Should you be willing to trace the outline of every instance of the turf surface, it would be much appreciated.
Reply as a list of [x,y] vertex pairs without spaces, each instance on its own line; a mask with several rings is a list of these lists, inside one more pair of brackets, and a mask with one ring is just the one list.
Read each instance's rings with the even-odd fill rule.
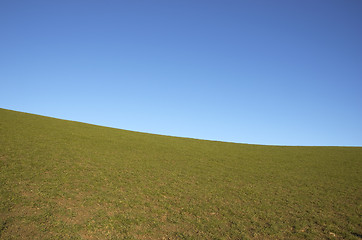
[[97,126],[0,109],[0,239],[362,239],[362,147],[292,147],[251,145],[190,139],[148,134]]

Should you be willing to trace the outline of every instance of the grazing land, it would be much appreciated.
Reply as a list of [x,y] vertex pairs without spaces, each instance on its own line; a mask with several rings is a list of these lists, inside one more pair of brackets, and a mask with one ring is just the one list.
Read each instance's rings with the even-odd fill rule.
[[252,145],[199,140],[142,133],[104,127],[0,109],[0,239],[362,239],[362,147],[297,147]]

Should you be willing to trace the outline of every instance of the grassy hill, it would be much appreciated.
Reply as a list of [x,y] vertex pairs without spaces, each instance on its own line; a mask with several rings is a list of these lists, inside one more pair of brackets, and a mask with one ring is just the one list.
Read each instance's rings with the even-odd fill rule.
[[362,239],[362,147],[292,147],[251,145],[199,140],[147,134],[91,125],[0,109],[0,239],[305,239]]

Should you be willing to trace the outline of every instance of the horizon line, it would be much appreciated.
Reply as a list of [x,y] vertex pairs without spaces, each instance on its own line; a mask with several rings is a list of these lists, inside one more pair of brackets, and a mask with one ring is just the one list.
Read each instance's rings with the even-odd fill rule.
[[45,117],[60,120],[74,122],[79,123],[86,124],[94,126],[109,128],[114,129],[126,131],[138,133],[155,135],[160,136],[171,137],[188,139],[193,140],[207,141],[225,143],[239,144],[250,145],[265,146],[286,147],[351,147],[353,148],[358,147],[362,147],[362,146],[358,145],[294,145],[274,144],[270,144],[252,143],[238,142],[222,140],[211,139],[207,139],[192,137],[163,134],[150,132],[141,132],[141,131],[125,129],[111,126],[100,125],[98,124],[88,122],[84,122],[76,120],[67,119],[51,116],[47,116],[35,113],[26,112],[22,111],[16,110],[0,107],[0,109],[16,112]]

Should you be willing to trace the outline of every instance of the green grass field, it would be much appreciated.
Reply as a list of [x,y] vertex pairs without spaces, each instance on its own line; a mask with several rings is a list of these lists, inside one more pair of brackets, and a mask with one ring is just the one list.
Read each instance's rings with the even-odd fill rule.
[[0,239],[362,239],[362,147],[297,147],[265,146],[208,141],[148,134],[91,125],[0,109]]

